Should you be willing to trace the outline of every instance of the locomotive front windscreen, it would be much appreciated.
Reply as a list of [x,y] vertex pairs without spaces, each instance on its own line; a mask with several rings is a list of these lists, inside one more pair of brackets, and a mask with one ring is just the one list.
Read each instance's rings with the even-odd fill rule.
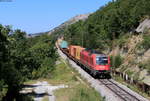
[[96,57],[96,64],[99,65],[107,65],[108,63],[108,57],[102,57],[98,56],[100,57]]

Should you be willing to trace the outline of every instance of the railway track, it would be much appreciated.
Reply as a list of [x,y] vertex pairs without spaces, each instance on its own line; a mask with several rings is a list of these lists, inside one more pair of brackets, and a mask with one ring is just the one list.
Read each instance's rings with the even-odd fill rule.
[[124,101],[142,101],[142,100],[131,94],[127,91],[122,88],[112,81],[108,79],[99,79],[100,83],[104,85],[113,92],[121,99]]
[[[149,101],[141,96],[137,95],[135,95],[127,90],[125,90],[125,89],[121,87],[110,79],[99,79],[98,82],[100,82],[100,85],[104,85],[106,87],[117,96],[117,98],[121,99],[119,100],[107,100],[110,101]],[[59,49],[66,55],[66,56],[72,60],[77,63],[77,61],[76,61],[70,56],[66,50]],[[108,95],[107,93],[106,96]]]

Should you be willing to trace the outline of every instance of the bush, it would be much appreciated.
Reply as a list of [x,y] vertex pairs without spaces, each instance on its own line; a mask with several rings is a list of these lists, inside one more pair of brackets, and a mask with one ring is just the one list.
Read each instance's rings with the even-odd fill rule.
[[32,78],[36,79],[35,78],[43,77],[47,77],[45,76],[54,69],[54,65],[57,57],[54,47],[53,48],[52,44],[50,45],[44,42],[39,42],[37,43],[30,48],[29,50],[32,55],[31,57],[33,62],[34,59],[34,62],[32,68],[33,68],[32,77]]
[[145,35],[144,37],[143,35],[143,39],[144,39],[142,43],[143,48],[146,50],[150,49],[150,36],[149,35]]
[[149,49],[150,49],[150,36],[148,35],[143,35],[143,40],[139,45],[138,43],[138,47],[137,45],[138,49],[144,49],[145,51]]
[[123,60],[123,58],[119,55],[115,56],[112,56],[110,57],[111,61],[111,65],[113,68],[117,68],[122,64]]
[[128,40],[128,39],[130,35],[128,34],[126,34],[121,36],[119,37],[121,38],[117,39],[117,44],[121,49],[123,47]]
[[148,72],[149,75],[150,73],[150,60],[148,60],[148,61],[143,63],[141,62],[139,63],[139,67],[142,71],[142,69],[146,69]]

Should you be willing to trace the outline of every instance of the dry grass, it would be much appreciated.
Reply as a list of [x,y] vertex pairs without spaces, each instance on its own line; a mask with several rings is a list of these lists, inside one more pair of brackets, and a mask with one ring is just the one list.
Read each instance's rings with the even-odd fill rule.
[[57,66],[56,69],[57,70],[54,70],[52,79],[48,82],[55,84],[53,83],[59,82],[60,84],[64,83],[62,84],[67,84],[69,87],[70,88],[60,89],[56,91],[55,92],[56,100],[59,101],[91,101],[89,100],[93,99],[93,101],[102,101],[102,98],[101,97],[94,89],[90,88],[83,83],[83,82],[87,83],[83,80],[82,82],[78,79],[79,75],[76,71],[72,70],[67,63],[68,62],[62,61],[61,61],[62,63]]
[[48,96],[46,96],[41,100],[44,101],[49,101],[49,100]]
[[[51,73],[51,77],[47,78],[42,78],[40,79],[27,82],[25,83],[28,84],[32,84],[37,82],[38,81],[46,81],[50,84],[52,85],[56,85],[63,84],[68,85],[68,88],[63,88],[55,91],[54,94],[56,96],[56,100],[59,101],[92,101],[90,100],[95,101],[103,101],[101,96],[100,96],[98,92],[97,92],[92,88],[88,86],[84,86],[86,85],[85,84],[89,85],[88,84],[85,80],[82,80],[82,83],[81,80],[78,79],[81,78],[79,74],[80,73],[78,73],[73,69],[69,67],[68,63],[61,59],[60,60],[60,64],[57,64],[55,70]],[[42,101],[48,101],[48,99],[46,95]]]

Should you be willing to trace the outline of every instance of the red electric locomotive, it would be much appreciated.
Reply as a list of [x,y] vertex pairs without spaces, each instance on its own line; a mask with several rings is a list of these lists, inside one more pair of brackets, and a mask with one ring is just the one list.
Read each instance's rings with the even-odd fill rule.
[[110,58],[104,54],[89,50],[83,50],[80,54],[80,60],[83,65],[85,65],[85,67],[89,69],[91,73],[94,77],[99,76],[106,76],[110,78]]
[[[68,48],[62,49],[62,47],[64,47],[62,43],[61,45],[63,46],[60,47],[65,54],[66,54],[73,60],[80,65],[84,66],[82,67],[84,68],[90,72],[90,75],[91,73],[94,77],[101,76],[99,77],[111,78],[110,73],[110,59],[107,55],[91,50],[86,49],[80,46],[72,45],[71,44]],[[65,46],[66,48],[66,45]]]

